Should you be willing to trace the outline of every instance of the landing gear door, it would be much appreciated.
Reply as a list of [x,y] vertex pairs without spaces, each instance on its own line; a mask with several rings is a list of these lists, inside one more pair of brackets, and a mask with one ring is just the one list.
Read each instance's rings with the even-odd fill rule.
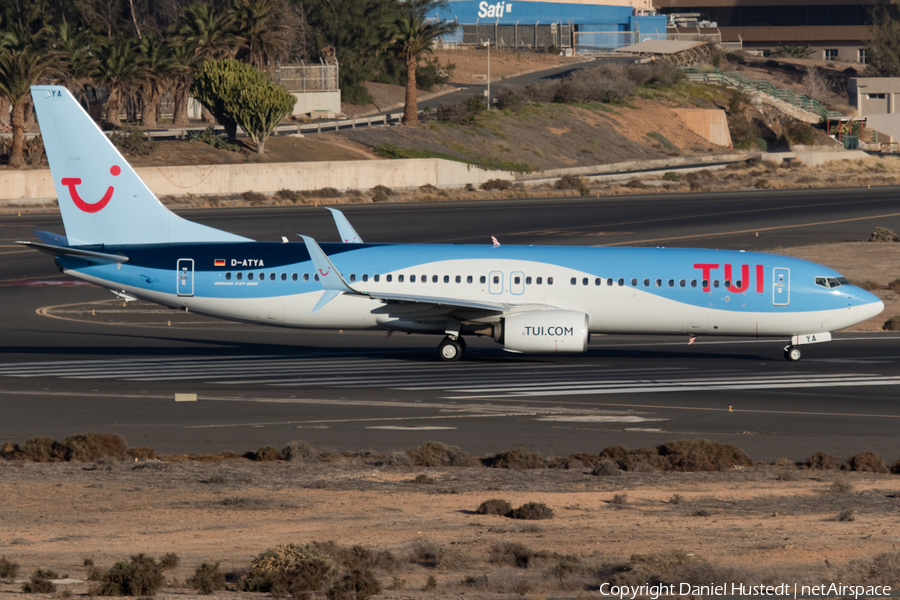
[[786,268],[773,268],[773,304],[777,306],[787,306],[790,301],[790,270]]
[[193,296],[194,292],[194,259],[178,259],[177,264],[176,280],[177,284],[177,296]]

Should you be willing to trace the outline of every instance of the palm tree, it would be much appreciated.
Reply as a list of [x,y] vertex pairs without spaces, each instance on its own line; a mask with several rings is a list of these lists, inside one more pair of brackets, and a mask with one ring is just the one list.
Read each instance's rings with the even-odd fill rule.
[[404,61],[407,72],[404,115],[402,120],[405,125],[414,126],[418,124],[417,105],[416,72],[419,59],[423,54],[432,52],[432,45],[435,39],[456,29],[456,24],[448,21],[433,21],[427,22],[419,16],[414,14],[410,10],[410,14],[400,16],[385,33],[384,39],[388,40],[382,44],[382,50],[394,50],[400,58]]
[[174,106],[173,115],[173,125],[188,125],[187,106],[190,85],[194,74],[202,62],[197,56],[196,50],[189,42],[171,45],[172,51],[171,58],[173,65],[172,82],[173,102]]
[[198,2],[187,7],[181,14],[175,29],[177,42],[190,44],[194,49],[198,57],[205,59],[223,59],[234,58],[238,42],[234,31],[235,15],[232,10],[217,11],[211,6],[203,2]]
[[67,88],[77,97],[84,96],[85,85],[90,82],[90,73],[95,64],[95,59],[91,52],[92,35],[87,31],[73,28],[68,23],[65,22],[51,29],[53,41],[53,48],[60,52],[61,61],[65,68],[65,79]]
[[10,167],[17,168],[24,166],[24,136],[26,125],[26,110],[31,101],[30,87],[59,66],[60,54],[46,45],[46,29],[34,34],[22,28],[4,33],[0,39],[0,95],[12,105],[11,122],[13,136],[9,160]]
[[157,115],[164,89],[177,78],[185,67],[179,65],[173,55],[173,49],[171,45],[153,33],[143,36],[139,47],[141,76],[138,92],[141,102],[141,127],[157,128]]
[[289,44],[288,31],[281,13],[271,0],[234,0],[233,11],[235,18],[235,33],[240,44],[237,52],[236,57],[264,71],[271,71],[274,62],[286,54]]
[[120,103],[122,97],[134,84],[140,74],[138,55],[135,40],[130,39],[119,42],[113,41],[103,41],[96,52],[97,61],[91,72],[91,79],[105,86],[108,95],[106,106],[106,122],[117,128],[120,121]]

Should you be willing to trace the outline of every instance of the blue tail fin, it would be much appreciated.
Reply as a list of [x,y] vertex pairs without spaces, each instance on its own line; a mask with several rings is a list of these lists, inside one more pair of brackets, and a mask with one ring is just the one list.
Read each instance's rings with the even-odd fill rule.
[[66,88],[59,86],[32,86],[31,91],[69,244],[74,246],[104,244],[113,245],[228,241],[252,241],[246,238],[182,219],[163,206]]

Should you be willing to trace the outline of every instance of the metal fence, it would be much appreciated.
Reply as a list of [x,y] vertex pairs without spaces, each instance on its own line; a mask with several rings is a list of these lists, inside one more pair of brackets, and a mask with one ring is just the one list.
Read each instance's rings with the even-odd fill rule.
[[551,23],[547,24],[524,25],[518,24],[511,25],[489,24],[462,24],[462,45],[480,45],[489,40],[494,47],[523,48],[543,48],[555,45],[561,48],[567,48],[572,47],[573,26],[568,23]]
[[283,86],[290,92],[339,91],[339,66],[336,60],[329,63],[289,65],[277,65],[272,76],[272,81]]

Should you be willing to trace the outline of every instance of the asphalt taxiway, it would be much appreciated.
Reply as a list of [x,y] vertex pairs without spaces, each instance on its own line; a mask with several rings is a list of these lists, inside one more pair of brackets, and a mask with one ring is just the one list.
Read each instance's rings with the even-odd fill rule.
[[[122,433],[133,446],[148,445],[164,452],[245,451],[298,439],[341,450],[396,450],[434,439],[455,444],[481,455],[524,444],[542,453],[596,452],[609,445],[641,446],[682,438],[702,437],[737,444],[757,459],[804,458],[819,449],[844,457],[862,450],[874,450],[893,462],[900,419],[900,335],[839,333],[833,343],[806,347],[800,363],[784,362],[779,340],[700,339],[691,346],[683,338],[595,336],[587,354],[562,357],[511,355],[490,341],[471,339],[465,361],[446,365],[435,361],[436,338],[367,332],[313,332],[231,324],[140,303],[124,306],[106,291],[60,276],[48,256],[13,245],[15,239],[34,239],[31,229],[63,230],[58,214],[0,216],[0,415],[0,441],[21,441],[33,435],[65,436],[90,430]],[[870,190],[827,190],[510,201],[343,206],[344,211],[366,241],[488,243],[492,234],[507,244],[607,244],[716,247],[756,250],[810,243],[865,240],[876,225],[900,230],[895,187]],[[337,238],[330,216],[319,207],[188,211],[185,217],[254,238],[274,240],[304,232],[326,242]],[[175,402],[175,394],[197,394],[197,402]]]

